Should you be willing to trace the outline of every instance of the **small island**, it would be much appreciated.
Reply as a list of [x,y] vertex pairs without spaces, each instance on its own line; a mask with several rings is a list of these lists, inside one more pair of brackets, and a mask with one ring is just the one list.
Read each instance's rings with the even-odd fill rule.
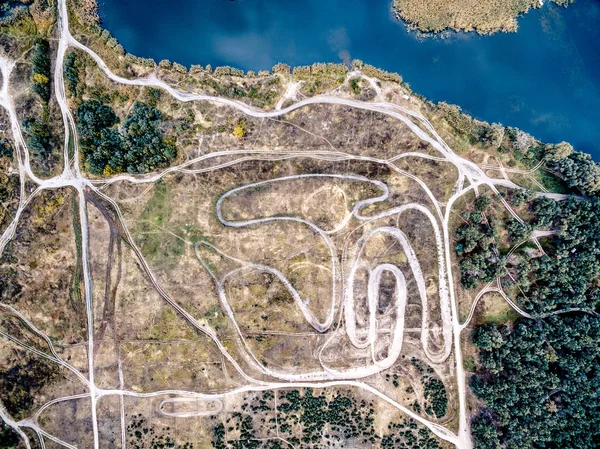
[[[420,31],[427,33],[437,33],[445,30],[466,31],[475,31],[482,34],[489,34],[497,32],[513,32],[517,30],[517,18],[531,10],[543,6],[543,0],[494,0],[490,1],[472,0],[394,0],[393,6],[397,16]],[[565,7],[576,0],[548,0]]]

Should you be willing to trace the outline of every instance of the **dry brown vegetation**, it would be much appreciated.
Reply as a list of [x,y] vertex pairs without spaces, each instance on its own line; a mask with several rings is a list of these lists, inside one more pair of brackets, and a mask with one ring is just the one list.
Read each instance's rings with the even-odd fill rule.
[[470,0],[394,0],[394,7],[401,18],[422,31],[429,32],[438,32],[449,29],[470,31],[474,30],[480,33],[486,34],[498,31],[514,31],[518,28],[516,18],[520,15],[539,5],[538,0],[494,0],[490,1]]
[[[413,201],[430,201],[413,180],[373,164],[353,162],[329,163],[298,157],[286,162],[248,162],[198,176],[191,174],[169,175],[151,187],[118,182],[107,188],[106,193],[118,201],[134,240],[164,288],[197,316],[216,327],[223,340],[237,339],[220,311],[214,284],[197,259],[190,240],[194,234],[234,258],[277,268],[290,280],[303,298],[310,298],[310,308],[322,320],[331,300],[331,264],[326,248],[313,233],[294,223],[267,224],[242,230],[225,228],[215,220],[214,207],[216,199],[228,189],[249,183],[302,173],[344,173],[383,177],[392,190],[392,201],[378,211]],[[251,271],[242,271],[224,284],[227,296],[246,342],[258,358],[268,366],[287,372],[319,368],[315,355],[325,340],[312,332],[284,287],[272,276]],[[309,218],[326,229],[332,229],[348,215],[356,201],[378,195],[378,191],[368,184],[323,178],[309,178],[266,184],[264,188],[243,190],[223,203],[223,214],[229,221],[286,215]],[[388,223],[405,229],[424,268],[431,302],[431,319],[436,324],[440,318],[436,310],[437,276],[434,241],[421,234],[432,225],[417,214],[406,213],[400,221]],[[373,239],[365,250],[374,263],[393,263],[404,268],[410,280],[410,270],[402,250],[384,239]],[[366,355],[349,350],[348,343],[342,338],[323,354],[327,363],[339,368],[360,364]],[[414,330],[405,337],[408,356],[422,357],[419,347],[421,304],[416,300],[408,304],[406,327]],[[218,278],[239,267],[238,263],[199,246],[197,252]],[[376,220],[366,227],[331,237],[340,248],[351,248],[360,236],[372,228],[386,224],[388,219]],[[391,312],[381,323],[382,328],[392,328],[395,314]],[[409,281],[409,298],[416,298],[417,292],[413,281]],[[413,172],[418,173],[420,165],[416,162],[410,165]],[[162,341],[168,331],[164,329],[156,335]],[[443,177],[450,186],[455,182],[451,177]],[[351,221],[350,230],[359,224]],[[377,210],[368,210],[367,216]]]
[[68,189],[53,191],[46,191],[36,196],[24,212],[23,219],[29,225],[17,227],[16,236],[5,248],[0,261],[0,271],[2,278],[2,301],[13,306],[33,322],[39,329],[59,342],[69,344],[81,342],[85,334],[85,313],[81,297],[79,264],[76,246],[76,231],[74,227],[72,211],[74,199],[72,190]]

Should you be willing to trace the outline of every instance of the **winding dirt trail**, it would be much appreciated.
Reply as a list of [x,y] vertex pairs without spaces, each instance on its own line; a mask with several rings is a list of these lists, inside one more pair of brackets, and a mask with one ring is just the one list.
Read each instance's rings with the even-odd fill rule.
[[[0,253],[15,234],[22,212],[34,196],[44,189],[71,187],[78,191],[84,290],[88,330],[88,378],[60,358],[48,338],[17,310],[8,309],[47,343],[51,354],[44,353],[1,331],[0,335],[70,370],[90,391],[86,394],[57,398],[45,404],[29,419],[15,421],[0,403],[0,416],[22,439],[27,449],[32,447],[24,428],[30,428],[39,436],[69,448],[73,446],[44,431],[36,422],[42,411],[59,402],[90,397],[94,449],[99,449],[97,401],[104,396],[119,396],[121,401],[121,421],[124,422],[124,397],[150,398],[171,394],[178,397],[162,401],[158,411],[166,416],[191,417],[195,412],[164,412],[164,405],[200,399],[221,405],[205,413],[217,413],[222,407],[222,399],[239,393],[284,388],[356,387],[375,395],[425,426],[437,436],[461,449],[472,448],[466,400],[466,385],[460,338],[474,312],[475,302],[465,323],[460,324],[453,280],[449,223],[452,206],[463,195],[484,185],[498,193],[497,186],[515,189],[522,188],[508,179],[507,173],[528,173],[538,169],[542,163],[526,172],[488,165],[480,167],[454,153],[427,119],[415,111],[384,101],[381,90],[373,80],[354,71],[351,76],[362,76],[376,89],[377,101],[371,103],[325,95],[303,99],[283,108],[284,101],[296,98],[297,86],[291,83],[274,111],[262,111],[230,99],[187,92],[175,88],[153,76],[137,79],[127,79],[114,74],[96,53],[75,39],[70,33],[66,0],[59,0],[58,28],[59,36],[54,76],[54,89],[64,125],[63,173],[50,179],[39,179],[31,169],[29,152],[21,130],[9,84],[14,62],[0,56],[0,66],[3,82],[0,92],[0,106],[6,110],[10,119],[20,176],[20,203],[14,219],[0,237]],[[308,157],[328,161],[351,160],[374,161],[416,181],[431,201],[431,209],[416,203],[393,208],[370,216],[362,215],[360,210],[389,198],[389,189],[385,183],[358,176],[330,174],[326,175],[300,175],[268,180],[232,189],[219,198],[216,205],[217,218],[225,226],[238,229],[279,221],[286,221],[310,228],[329,248],[332,284],[331,299],[325,320],[319,321],[304,299],[279,270],[251,262],[235,260],[243,266],[218,279],[203,261],[195,246],[197,257],[213,276],[222,306],[245,347],[245,362],[262,374],[278,380],[268,381],[256,379],[247,373],[219,340],[215,331],[197,320],[162,287],[131,237],[117,203],[101,191],[102,187],[115,182],[152,183],[169,173],[204,173],[249,160],[279,160],[296,157]],[[412,133],[438,151],[439,157],[417,153],[403,153],[386,160],[331,151],[295,151],[246,150],[210,153],[154,174],[136,176],[124,174],[101,180],[88,180],[81,171],[75,122],[66,100],[63,67],[66,50],[76,48],[87,53],[110,80],[122,84],[160,88],[180,102],[210,102],[231,107],[251,117],[276,118],[311,105],[338,105],[382,114],[402,122]],[[222,354],[247,383],[237,389],[213,394],[177,390],[137,393],[123,388],[123,370],[119,369],[121,389],[104,390],[97,387],[94,378],[94,321],[89,254],[89,235],[85,195],[98,195],[113,207],[136,256],[157,292],[188,322],[212,339]],[[261,364],[245,342],[223,287],[229,277],[248,269],[271,273],[279,279],[290,292],[306,320],[319,333],[330,331],[338,313],[350,342],[358,349],[371,348],[372,364],[339,371],[322,363],[322,371],[293,374],[278,372]],[[416,281],[422,307],[421,344],[428,358],[435,363],[441,363],[454,353],[458,401],[458,433],[453,432],[416,414],[377,389],[359,380],[389,368],[397,361],[402,349],[407,293],[405,274],[395,265],[384,263],[371,267],[364,257],[364,248],[371,237],[382,233],[395,240],[407,255],[411,273]],[[264,217],[241,221],[225,220],[221,208],[226,199],[252,187],[307,177],[326,177],[355,182],[369,182],[381,191],[381,195],[356,202],[344,219],[332,230],[324,230],[306,219],[288,216]],[[349,256],[349,273],[345,276],[330,236],[345,229],[351,218],[365,225],[383,217],[397,216],[409,210],[423,214],[432,225],[436,245],[443,346],[432,350],[429,340],[430,318],[424,277],[417,257],[406,235],[398,228],[387,226],[374,227],[358,239]],[[394,163],[407,155],[452,163],[460,174],[453,194],[444,206],[437,200],[425,181],[398,168]],[[395,279],[396,293],[393,300],[396,317],[387,356],[378,361],[375,347],[378,337],[376,303],[382,277],[386,272]],[[368,323],[366,333],[356,329],[356,303],[353,290],[355,276],[359,269],[367,269],[369,276],[367,289]],[[189,168],[194,164],[224,155],[237,156],[233,160],[199,169]],[[487,286],[477,298],[490,291],[498,291],[512,307],[519,308],[505,295],[498,282],[498,287]],[[24,187],[26,180],[38,185],[34,193],[26,197]],[[501,171],[503,178],[489,178],[484,169]],[[565,196],[542,192],[538,194],[559,200]],[[504,206],[518,220],[522,220],[505,201]],[[534,238],[550,235],[539,231]],[[331,333],[330,342],[339,330]],[[122,445],[126,441],[123,428]]]

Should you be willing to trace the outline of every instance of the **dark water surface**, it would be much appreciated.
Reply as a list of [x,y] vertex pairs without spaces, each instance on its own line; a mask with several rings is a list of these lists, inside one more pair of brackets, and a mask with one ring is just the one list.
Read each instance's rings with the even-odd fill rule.
[[387,70],[400,73],[415,91],[432,100],[457,104],[476,118],[518,127],[547,142],[570,141],[578,150],[592,153],[596,160],[600,160],[600,0],[576,0],[575,4],[566,9],[549,4],[520,18],[518,32],[483,37],[470,33],[448,33],[443,37],[422,39],[393,18],[389,0],[100,0],[100,11],[103,23],[129,52],[138,56],[173,60],[188,66],[194,64],[228,65],[247,70],[270,69],[276,62],[285,62],[293,66],[358,59]]

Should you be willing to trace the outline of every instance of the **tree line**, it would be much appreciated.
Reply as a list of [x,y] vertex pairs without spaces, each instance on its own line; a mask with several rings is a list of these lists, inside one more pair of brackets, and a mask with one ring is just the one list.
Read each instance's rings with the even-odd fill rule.
[[49,40],[42,38],[37,38],[34,42],[31,54],[32,72],[32,91],[39,97],[42,107],[42,113],[33,117],[27,117],[23,120],[22,124],[27,140],[27,146],[41,163],[44,167],[48,167],[50,158],[54,144],[49,125],[49,108],[48,104],[51,97],[51,54]]
[[168,138],[164,138],[160,126],[162,122],[162,115],[160,111],[142,102],[136,102],[133,107],[122,123],[111,107],[95,99],[84,101],[75,112],[78,133],[80,137],[80,147],[85,159],[85,166],[91,173],[109,175],[125,171],[131,173],[146,173],[157,169],[166,167],[176,159],[177,153],[174,141]]

